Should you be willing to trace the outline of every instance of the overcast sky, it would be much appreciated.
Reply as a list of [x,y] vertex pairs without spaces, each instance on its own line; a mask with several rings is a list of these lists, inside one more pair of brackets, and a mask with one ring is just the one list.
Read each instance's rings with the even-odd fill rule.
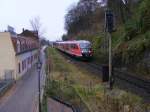
[[9,25],[14,27],[17,33],[20,33],[22,30],[22,28],[29,29],[31,30],[32,28],[30,24],[30,20],[38,16],[40,17],[40,20],[43,26],[43,28],[46,31],[44,35],[47,39],[51,40],[55,40],[60,39],[61,35],[65,32],[64,27],[64,17],[67,12],[67,10],[73,3],[77,3],[79,1],[77,0],[0,0],[0,31],[2,31],[6,30],[8,25]]

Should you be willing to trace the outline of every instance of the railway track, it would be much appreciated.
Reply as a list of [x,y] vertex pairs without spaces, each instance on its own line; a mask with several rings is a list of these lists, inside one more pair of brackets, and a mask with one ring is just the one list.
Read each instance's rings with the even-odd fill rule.
[[[130,73],[125,72],[115,68],[114,70],[115,86],[138,95],[142,97],[145,101],[146,102],[150,103],[150,81],[145,79],[140,78]],[[68,60],[73,63],[78,65],[79,66],[83,67],[88,70],[91,71],[96,71],[99,76],[102,77],[102,65],[99,65],[92,62],[83,61],[75,59],[61,52],[62,57],[63,56]]]
[[[114,77],[119,78],[117,79],[123,80],[131,84],[143,89],[148,93],[150,94],[150,81],[145,79],[140,78],[134,75],[133,75],[130,73],[125,72],[118,69],[115,69],[114,72]],[[88,66],[90,66],[94,68],[94,69],[98,69],[98,70],[102,71],[102,67],[103,66],[92,63],[88,63]]]

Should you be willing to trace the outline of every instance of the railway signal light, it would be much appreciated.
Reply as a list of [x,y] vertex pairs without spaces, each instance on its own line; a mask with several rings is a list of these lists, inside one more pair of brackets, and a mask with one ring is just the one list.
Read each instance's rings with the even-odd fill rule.
[[114,77],[112,73],[112,45],[111,34],[114,30],[114,15],[112,11],[108,9],[105,11],[105,29],[107,33],[108,31],[109,45],[109,85],[111,90],[113,88],[114,80],[113,81]]
[[109,33],[113,32],[114,26],[114,15],[112,11],[110,10],[106,10],[105,15],[105,27]]

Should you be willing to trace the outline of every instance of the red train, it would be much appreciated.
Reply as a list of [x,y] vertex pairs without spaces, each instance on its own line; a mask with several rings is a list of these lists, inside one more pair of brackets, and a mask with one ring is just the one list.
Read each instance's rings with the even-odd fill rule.
[[56,48],[72,56],[82,58],[91,58],[93,55],[92,46],[91,48],[91,43],[89,41],[83,40],[77,40],[79,41],[73,40],[75,41],[68,41],[56,42],[55,44]]

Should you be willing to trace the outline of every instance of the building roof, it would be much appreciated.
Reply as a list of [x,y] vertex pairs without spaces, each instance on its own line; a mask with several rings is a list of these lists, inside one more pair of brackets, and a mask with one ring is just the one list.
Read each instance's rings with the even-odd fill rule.
[[38,31],[34,31],[26,30],[23,29],[22,33],[18,35],[21,36],[28,37],[38,41],[39,39],[38,35]]

